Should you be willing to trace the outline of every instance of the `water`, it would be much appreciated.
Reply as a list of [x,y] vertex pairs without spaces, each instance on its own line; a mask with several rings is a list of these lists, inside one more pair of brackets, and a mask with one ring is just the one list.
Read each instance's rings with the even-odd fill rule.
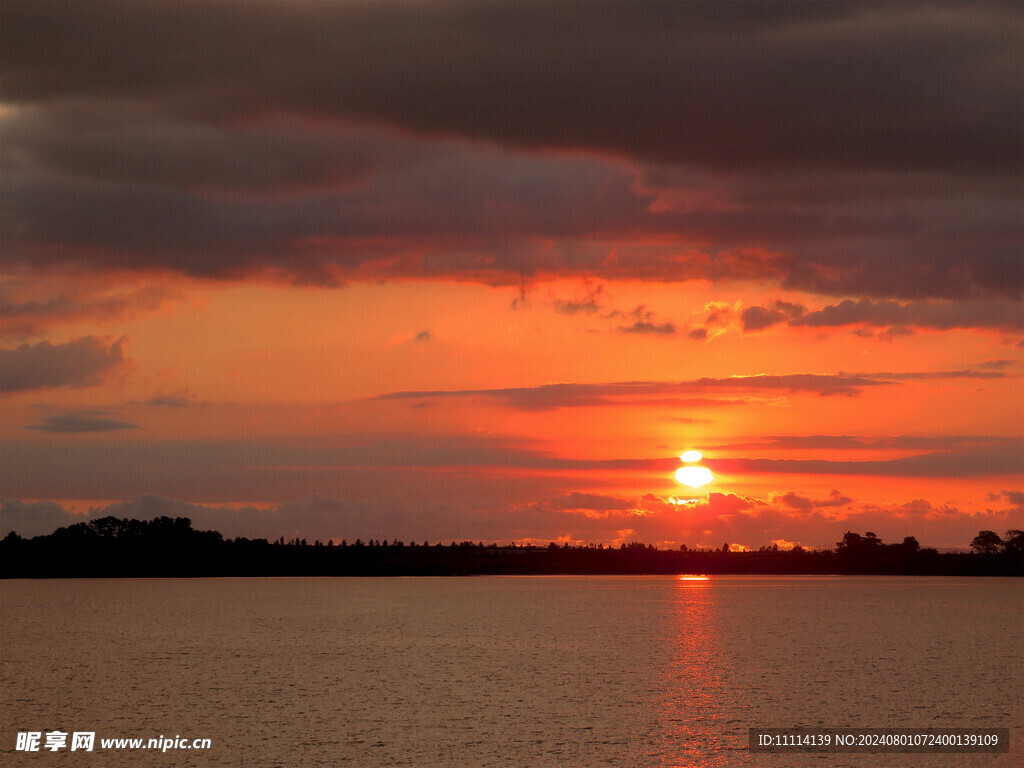
[[[0,583],[2,610],[0,753],[4,766],[357,766],[575,767],[604,766],[1024,766],[1024,643],[1024,580],[872,577],[715,577],[705,583],[666,577],[482,577],[476,578],[121,580],[10,581]],[[1011,727],[1010,755],[770,755],[746,750],[749,726]],[[14,751],[17,731],[95,731],[98,737],[211,738],[210,750],[29,753]]]

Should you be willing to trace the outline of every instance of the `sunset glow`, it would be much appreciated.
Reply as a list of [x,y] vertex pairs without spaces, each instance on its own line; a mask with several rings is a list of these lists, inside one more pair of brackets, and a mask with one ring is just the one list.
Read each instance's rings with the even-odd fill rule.
[[4,38],[31,42],[4,47],[2,313],[3,529],[34,536],[94,515],[185,517],[230,536],[332,540],[509,541],[761,547],[779,539],[806,547],[831,547],[850,529],[942,548],[966,547],[978,530],[1024,529],[1024,348],[1020,6],[1013,4],[759,4],[742,25],[716,3],[522,4],[251,3],[134,3],[100,14],[89,4],[10,3],[2,4]]

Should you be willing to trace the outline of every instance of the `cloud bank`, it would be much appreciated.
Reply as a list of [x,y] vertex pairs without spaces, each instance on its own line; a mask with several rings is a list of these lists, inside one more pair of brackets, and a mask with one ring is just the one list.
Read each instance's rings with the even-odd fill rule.
[[[887,299],[1018,300],[1024,284],[1020,206],[1024,137],[1022,10],[1012,3],[740,3],[452,3],[436,5],[265,2],[257,4],[5,3],[2,13],[4,86],[3,219],[8,263],[29,275],[60,268],[174,272],[202,278],[283,280],[336,286],[354,280],[442,278],[508,285],[554,276],[671,281],[700,279],[762,281],[821,294]],[[776,320],[777,308],[747,317],[750,330]],[[1004,305],[990,322],[1021,328]]]

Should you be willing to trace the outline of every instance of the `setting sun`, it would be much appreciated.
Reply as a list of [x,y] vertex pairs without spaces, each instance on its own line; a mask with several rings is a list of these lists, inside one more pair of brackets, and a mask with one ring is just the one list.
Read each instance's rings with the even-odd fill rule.
[[676,480],[680,483],[692,487],[698,487],[703,486],[711,482],[713,478],[711,471],[704,467],[690,466],[683,467],[676,471],[675,476]]
[[698,462],[702,459],[702,455],[699,451],[693,450],[689,450],[680,455],[680,458],[683,462],[688,463]]

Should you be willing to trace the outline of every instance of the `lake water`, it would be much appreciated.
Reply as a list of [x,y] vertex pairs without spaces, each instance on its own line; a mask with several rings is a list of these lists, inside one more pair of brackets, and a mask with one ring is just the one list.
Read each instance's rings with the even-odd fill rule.
[[[1024,580],[878,577],[724,577],[685,582],[674,577],[510,577],[362,579],[77,580],[0,582],[2,605],[0,760],[5,766],[367,766],[457,767],[620,766],[1024,766]],[[747,751],[748,727],[1010,727],[1012,752],[1003,755],[767,754]],[[18,731],[95,731],[96,752],[15,752]],[[102,737],[211,738],[210,750],[132,751],[99,748]]]

